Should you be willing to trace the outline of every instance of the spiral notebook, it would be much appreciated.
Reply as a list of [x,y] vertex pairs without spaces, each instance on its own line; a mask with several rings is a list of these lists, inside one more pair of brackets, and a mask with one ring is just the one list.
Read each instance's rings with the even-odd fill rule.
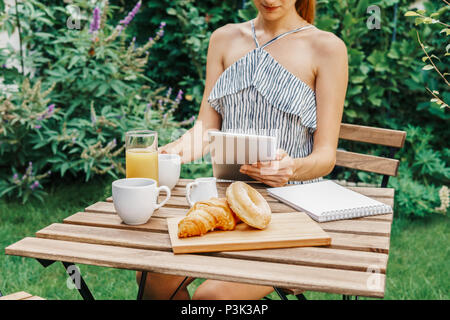
[[392,213],[392,207],[383,203],[346,188],[330,180],[326,180],[313,183],[274,188],[266,188],[269,195],[283,202],[300,211],[306,212],[310,217],[319,222],[343,219],[347,219],[373,215]]

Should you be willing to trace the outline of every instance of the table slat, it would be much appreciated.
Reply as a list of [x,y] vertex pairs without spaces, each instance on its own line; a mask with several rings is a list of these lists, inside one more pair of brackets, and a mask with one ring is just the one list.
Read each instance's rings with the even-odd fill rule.
[[[133,226],[124,224],[119,216],[115,214],[97,214],[93,213],[79,212],[65,219],[63,223],[79,224],[83,225],[98,226],[117,228],[126,228],[132,230],[144,230],[162,232],[168,232],[167,224],[165,219],[156,216],[151,217],[147,223],[141,225]],[[352,220],[340,220],[328,222],[324,222],[319,224],[322,229],[328,232],[337,232],[357,234],[383,236],[389,236],[391,223],[390,222],[373,220],[354,219]]]
[[[322,247],[299,247],[297,248],[252,250],[211,253],[208,255],[273,262],[323,267],[350,270],[365,271],[372,266],[376,266],[384,274],[387,263],[387,254],[371,252],[344,250],[339,250]],[[168,234],[116,229],[63,224],[53,224],[35,233],[36,236],[42,238],[99,244],[156,250],[171,251],[171,243]]]
[[[116,215],[95,214],[81,212],[64,219],[64,223],[71,224],[98,227],[119,229],[141,231],[167,233],[167,225],[165,220],[152,218],[146,224],[134,226],[123,224],[120,218]],[[377,252],[386,253],[389,251],[389,238],[384,236],[376,236],[361,234],[347,234],[340,232],[336,233],[328,232],[332,239],[331,248],[335,248],[352,250]]]
[[[155,211],[154,215],[164,217],[171,217],[178,216],[178,214],[184,214],[190,209],[186,204],[182,205],[185,201],[184,198],[178,197],[172,197],[165,206]],[[96,203],[90,206],[85,209],[86,212],[103,213],[116,213],[112,200],[107,202],[101,201]],[[280,202],[268,202],[271,208],[273,213],[279,213],[294,212],[298,210]],[[391,214],[384,214],[382,215],[370,216],[359,218],[359,220],[367,220],[392,221],[393,215]],[[393,199],[389,198],[378,198],[374,197],[374,199],[380,201],[389,205],[393,204]]]
[[[168,207],[164,206],[153,212],[153,217],[162,217],[160,218],[174,217],[183,216],[187,214],[188,208],[176,208]],[[117,213],[112,202],[106,202],[100,201],[86,208],[84,212],[99,213],[117,214]]]
[[[393,188],[366,187],[353,186],[345,186],[348,188],[357,192],[359,192],[368,196],[375,196],[394,197],[395,189]],[[266,192],[266,189],[271,187],[257,181],[253,181],[251,182],[246,182],[254,188],[258,189],[258,191],[263,190],[263,192]],[[175,187],[176,188],[185,188],[188,183],[193,181],[193,179],[180,179]],[[222,182],[218,181],[216,186],[219,188],[226,188],[231,182]],[[337,183],[339,182],[334,181]]]
[[295,288],[307,290],[352,295],[379,297],[384,297],[385,275],[381,273],[364,272],[323,268],[239,259],[233,259],[196,254],[189,254],[175,255],[170,252],[147,250],[130,248],[37,238],[25,238],[5,249],[6,254],[31,257],[41,259],[61,261],[132,270],[143,270],[160,273],[246,283],[275,286],[283,288]]
[[[396,189],[390,188],[364,187],[350,186],[345,187],[349,189],[370,197],[394,198],[395,190]],[[186,192],[185,190],[185,186],[180,185],[176,185],[171,191],[172,196],[178,196],[185,197]],[[262,186],[260,185],[255,188],[269,201],[277,202],[278,200],[272,197],[268,194],[266,190],[267,186]],[[224,197],[228,183],[217,183],[217,187],[218,193],[220,197]],[[106,201],[112,202],[112,197],[108,197]]]
[[21,292],[17,292],[12,294],[0,297],[0,300],[23,300],[32,297],[32,295],[26,292],[22,291]]
[[133,230],[149,231],[158,232],[168,232],[167,223],[165,219],[151,217],[147,223],[140,225],[128,225],[124,224],[119,216],[114,214],[99,214],[93,213],[79,212],[63,220],[64,223],[81,225],[92,226],[99,226],[103,227],[124,229]]

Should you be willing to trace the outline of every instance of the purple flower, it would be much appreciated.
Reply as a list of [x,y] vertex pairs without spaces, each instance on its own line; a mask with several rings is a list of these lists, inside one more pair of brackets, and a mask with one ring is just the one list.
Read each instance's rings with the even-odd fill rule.
[[194,122],[195,120],[195,116],[192,116],[192,117],[188,119],[181,122],[180,121],[180,125],[185,126],[183,125],[188,125]]
[[164,32],[164,28],[162,27],[161,29],[161,26],[157,33],[157,36],[161,38],[162,36],[163,38]]
[[166,98],[169,98],[172,93],[172,89],[173,88],[169,87],[166,93]]
[[132,21],[134,17],[137,13],[138,12],[141,5],[141,1],[139,1],[135,6],[128,14],[124,19],[119,22],[121,24],[125,26],[126,26]]
[[[55,104],[50,104],[52,105],[49,105],[46,111],[40,115],[38,116],[37,121],[42,121],[43,119],[47,119],[51,117],[54,113],[55,109]],[[36,129],[40,129],[41,127],[42,126],[38,124],[34,126]]]
[[45,118],[50,118],[53,114],[55,110],[55,104],[50,104],[52,105],[49,105],[46,111]]
[[13,180],[17,180],[18,179],[18,175],[16,172],[13,176]]
[[178,104],[180,103],[183,97],[183,93],[185,93],[181,90],[180,89],[175,100],[175,103]]
[[146,112],[148,112],[151,108],[153,104],[152,102],[151,102],[147,104],[146,108]]
[[52,105],[49,105],[47,109],[47,113],[50,114],[54,112],[55,104],[50,104]]
[[33,190],[39,186],[39,182],[38,181],[34,181],[34,182],[30,187],[31,190]]
[[3,63],[2,68],[7,68],[6,64],[4,64]]
[[95,7],[93,11],[93,16],[89,32],[92,33],[93,33],[99,30],[100,26],[100,18],[101,20],[100,9],[97,7]]

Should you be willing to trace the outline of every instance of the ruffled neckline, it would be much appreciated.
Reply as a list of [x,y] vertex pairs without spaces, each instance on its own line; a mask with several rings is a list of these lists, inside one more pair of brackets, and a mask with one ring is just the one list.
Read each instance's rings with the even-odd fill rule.
[[238,93],[247,88],[252,87],[258,91],[272,106],[284,112],[299,116],[303,125],[315,129],[316,127],[316,96],[314,91],[304,82],[293,74],[283,66],[265,50],[260,48],[255,48],[224,70],[217,80],[208,98],[208,101],[212,107],[220,113],[222,113],[222,107],[228,107],[221,104],[221,98],[230,95]]
[[299,83],[301,87],[308,91],[315,96],[315,91],[311,87],[298,77],[295,75],[280,63],[266,50],[260,47],[256,47],[237,60],[225,69],[216,81],[211,92],[210,97],[212,93],[215,89],[217,92],[216,88],[220,82],[220,80],[224,77],[232,70],[238,65],[247,60],[249,56],[250,56],[256,52],[259,52],[264,55],[272,61],[276,66],[280,68],[287,74],[289,74],[293,81],[295,81]]

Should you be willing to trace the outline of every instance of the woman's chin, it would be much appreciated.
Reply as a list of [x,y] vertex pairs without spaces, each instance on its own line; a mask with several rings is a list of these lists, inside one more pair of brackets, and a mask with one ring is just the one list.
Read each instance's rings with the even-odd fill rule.
[[264,20],[271,21],[273,21],[279,19],[282,15],[276,12],[267,12],[269,13],[264,12],[260,12]]

